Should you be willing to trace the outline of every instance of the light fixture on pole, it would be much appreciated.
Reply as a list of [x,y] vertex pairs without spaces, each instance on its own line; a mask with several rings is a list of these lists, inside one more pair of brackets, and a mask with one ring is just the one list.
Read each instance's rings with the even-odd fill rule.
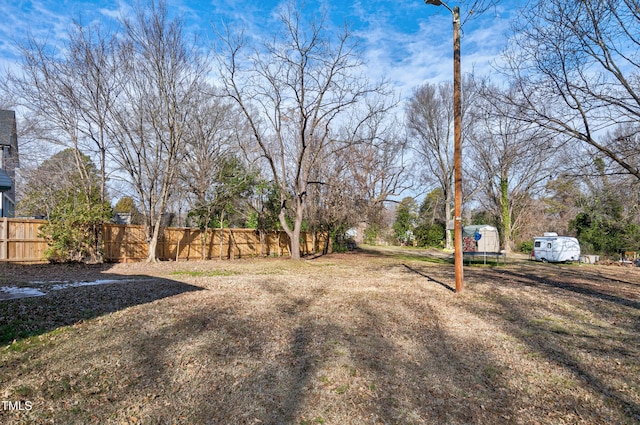
[[425,0],[425,4],[437,6],[443,5],[453,14],[453,50],[454,68],[453,72],[454,98],[454,187],[454,256],[456,293],[460,293],[463,289],[463,255],[462,232],[462,219],[461,215],[462,205],[462,163],[461,159],[462,143],[462,136],[461,129],[462,123],[461,90],[460,51],[460,12],[459,7],[450,8],[447,4],[439,0]]

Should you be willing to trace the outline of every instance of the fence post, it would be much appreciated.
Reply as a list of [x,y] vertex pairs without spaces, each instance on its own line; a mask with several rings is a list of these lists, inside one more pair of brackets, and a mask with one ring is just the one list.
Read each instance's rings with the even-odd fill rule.
[[8,260],[9,256],[8,250],[9,242],[9,228],[8,219],[7,217],[3,217],[3,232],[2,239],[3,237],[2,246],[2,258],[0,258],[4,260]]

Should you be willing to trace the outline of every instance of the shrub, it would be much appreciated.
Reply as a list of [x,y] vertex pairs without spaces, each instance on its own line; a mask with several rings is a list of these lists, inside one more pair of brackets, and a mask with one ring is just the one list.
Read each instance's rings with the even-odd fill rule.
[[533,241],[525,241],[521,243],[520,248],[521,253],[530,254],[533,252]]
[[368,226],[367,226],[364,232],[364,239],[365,243],[371,245],[375,245],[379,235],[380,229],[378,225],[376,224],[372,224]]
[[444,240],[446,236],[445,230],[445,226],[441,223],[436,223],[429,225],[422,225],[417,227],[415,231],[415,236],[419,247],[437,247],[442,246]]
[[49,246],[45,251],[45,256],[49,261],[58,262],[94,262],[101,261],[102,254],[101,243],[101,237],[102,223],[110,219],[111,215],[111,208],[107,202],[100,203],[97,199],[91,197],[87,198],[81,191],[74,196],[70,196],[65,199],[60,199],[51,214],[49,223],[41,227],[41,234],[47,239]]

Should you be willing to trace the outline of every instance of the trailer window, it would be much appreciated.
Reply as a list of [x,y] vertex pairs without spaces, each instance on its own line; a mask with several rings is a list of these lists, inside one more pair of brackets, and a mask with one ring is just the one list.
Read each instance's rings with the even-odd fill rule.
[[550,249],[552,245],[553,244],[549,243],[547,244],[547,248],[549,248]]
[[541,246],[541,242],[540,241],[536,241],[534,245],[537,249],[538,248]]

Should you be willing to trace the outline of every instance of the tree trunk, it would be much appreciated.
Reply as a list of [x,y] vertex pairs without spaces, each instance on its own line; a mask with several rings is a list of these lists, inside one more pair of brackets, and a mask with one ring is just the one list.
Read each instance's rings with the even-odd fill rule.
[[149,242],[148,249],[148,256],[146,262],[149,263],[154,263],[158,261],[157,256],[157,248],[160,231],[160,228],[162,216],[160,215],[155,221],[153,232],[152,236]]
[[503,228],[502,230],[505,254],[511,253],[511,219],[509,205],[508,178],[502,176],[500,183],[500,188],[501,192],[500,196],[501,208],[501,219]]
[[314,230],[313,234],[312,232],[312,253],[315,254],[317,253],[317,231]]
[[209,228],[210,219],[211,217],[210,208],[207,208],[207,213],[205,217],[204,228],[201,235],[202,249],[201,255],[201,259],[204,260],[209,259],[209,257],[207,249],[207,239]]
[[445,231],[446,239],[446,243],[445,247],[448,251],[453,249],[453,230],[448,230],[448,223],[452,217],[452,210],[451,205],[452,201],[451,196],[449,190],[445,196],[445,215],[447,222],[445,225],[446,230]]
[[[178,262],[179,262],[180,243],[182,237],[182,232],[178,233],[177,241],[176,252],[175,261]],[[187,255],[187,259],[188,261],[188,257]]]
[[300,235],[303,219],[304,201],[300,197],[296,198],[295,220],[293,228],[292,230],[286,220],[285,209],[281,208],[279,215],[280,222],[283,228],[290,240],[289,246],[290,250],[290,258],[298,261],[301,257],[300,252]]
[[329,251],[331,243],[331,229],[328,229],[326,233],[326,237],[323,249],[323,254],[326,255],[330,252]]
[[200,237],[201,245],[201,260],[205,260],[209,258],[207,258],[207,253],[206,248],[207,250],[207,238],[208,228],[206,225],[205,228],[200,232],[202,232]]
[[[301,258],[300,253],[300,243],[299,239],[300,233],[300,227],[295,224],[293,229],[290,229],[285,220],[281,218],[281,223],[285,232],[289,239],[289,244],[290,258],[295,260],[299,260]],[[284,214],[281,215],[284,216]]]
[[296,233],[295,228],[294,230],[290,236],[290,249],[291,259],[295,260],[299,260],[301,258],[300,249],[300,242],[299,238],[300,234],[300,229]]

